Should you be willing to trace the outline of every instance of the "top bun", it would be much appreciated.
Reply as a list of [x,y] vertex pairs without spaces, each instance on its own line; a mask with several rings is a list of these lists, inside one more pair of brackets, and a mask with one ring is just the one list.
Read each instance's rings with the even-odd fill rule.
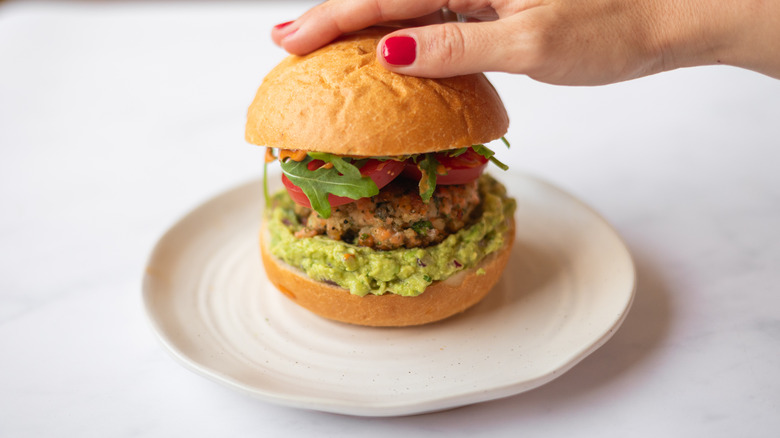
[[441,79],[429,79],[403,75],[387,71],[376,59],[376,47],[380,39],[392,29],[373,28],[349,34],[306,56],[289,56],[271,71],[263,81],[248,111],[246,138],[249,143],[276,148],[306,150],[358,156],[384,156],[414,154],[459,148],[489,142],[504,135],[508,127],[508,115],[496,91],[484,75],[477,74]]

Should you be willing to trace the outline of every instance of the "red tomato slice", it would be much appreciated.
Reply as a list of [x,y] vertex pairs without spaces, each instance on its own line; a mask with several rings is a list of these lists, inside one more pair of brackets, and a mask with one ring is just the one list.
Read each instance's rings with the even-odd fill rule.
[[[473,181],[479,177],[486,167],[489,160],[476,152],[470,148],[466,152],[455,157],[448,156],[446,153],[436,153],[435,157],[440,164],[445,168],[446,174],[437,176],[437,185],[447,185],[464,184]],[[403,172],[403,176],[418,180],[421,178],[421,173],[417,165],[407,160],[407,165]]]
[[[361,167],[360,171],[362,175],[370,177],[380,190],[398,176],[403,171],[406,166],[405,162],[391,160],[383,161],[370,159]],[[293,201],[302,206],[312,208],[308,198],[303,192],[301,188],[295,185],[284,175],[282,175],[282,181]],[[331,207],[343,205],[356,200],[346,197],[342,197],[329,194],[328,199]],[[324,163],[319,160],[313,160],[308,164],[309,170],[315,170]]]

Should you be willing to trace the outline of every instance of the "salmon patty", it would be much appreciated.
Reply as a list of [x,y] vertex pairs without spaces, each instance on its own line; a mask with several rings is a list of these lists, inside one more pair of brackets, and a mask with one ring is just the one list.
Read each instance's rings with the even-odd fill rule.
[[330,218],[324,219],[311,209],[296,205],[296,211],[303,228],[294,235],[300,238],[326,235],[332,239],[380,250],[389,250],[403,248],[423,247],[441,242],[450,234],[458,231],[470,222],[472,214],[480,202],[477,181],[461,185],[443,185],[437,186],[432,197],[428,203],[424,203],[420,197],[417,182],[403,178],[397,178],[373,197],[360,199],[333,209]]

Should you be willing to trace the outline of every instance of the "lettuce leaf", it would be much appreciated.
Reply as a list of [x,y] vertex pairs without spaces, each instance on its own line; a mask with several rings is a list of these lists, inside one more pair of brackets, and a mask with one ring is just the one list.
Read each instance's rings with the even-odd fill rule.
[[267,209],[270,205],[270,196],[268,182],[268,162],[266,161],[264,162],[263,175],[263,190],[265,201],[265,205]]
[[[379,193],[379,189],[370,177],[360,175],[359,169],[344,158],[335,155],[323,153],[310,153],[303,161],[286,160],[281,163],[282,173],[294,184],[300,188],[309,200],[312,208],[323,218],[328,218],[331,214],[331,207],[327,196],[331,194],[352,199],[374,196]],[[320,167],[315,170],[308,170],[308,163],[315,159],[334,164],[331,168]]]
[[477,144],[472,146],[475,152],[476,152],[489,160],[498,167],[505,171],[508,170],[508,166],[500,161],[494,156],[495,152],[485,146],[481,144]]
[[419,184],[419,193],[424,203],[428,203],[435,191],[437,178],[437,171],[440,164],[436,158],[434,153],[427,153],[422,155],[421,159],[417,161],[417,165],[422,175]]

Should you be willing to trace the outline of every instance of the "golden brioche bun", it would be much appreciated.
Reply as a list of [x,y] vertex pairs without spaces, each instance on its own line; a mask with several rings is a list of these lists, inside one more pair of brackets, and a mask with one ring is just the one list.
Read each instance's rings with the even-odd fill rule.
[[[309,278],[305,273],[273,256],[266,247],[267,231],[264,225],[260,235],[260,244],[263,263],[269,280],[283,293],[296,303],[314,313],[329,319],[365,326],[398,327],[425,324],[441,320],[464,311],[482,300],[499,280],[511,254],[515,234],[514,220],[510,218],[510,223],[505,236],[505,244],[501,249],[488,255],[479,265],[456,274],[446,280],[433,282],[420,296],[408,297],[391,294],[358,296],[352,294],[346,289]],[[481,267],[485,274],[476,274]]]
[[[508,117],[498,94],[483,74],[478,74],[442,79],[426,79],[388,72],[375,58],[377,43],[390,29],[373,28],[345,36],[307,56],[290,56],[273,69],[263,81],[248,111],[246,138],[249,143],[276,148],[323,152],[356,156],[395,156],[448,150],[490,142],[504,135],[508,127]],[[418,297],[406,297],[393,294],[358,296],[343,288],[309,278],[304,272],[283,262],[268,251],[265,226],[261,232],[260,243],[263,263],[268,277],[278,289],[299,305],[323,317],[348,323],[371,326],[409,326],[434,322],[464,311],[481,300],[498,281],[510,255],[514,237],[514,223],[512,219],[503,248],[487,256],[478,266],[462,271],[443,281],[434,282]]]
[[289,56],[270,72],[263,81],[248,111],[246,138],[249,143],[276,148],[306,150],[356,156],[384,156],[414,154],[452,149],[490,142],[504,135],[508,127],[508,117],[499,95],[483,74],[477,74],[441,79],[428,79],[402,75],[388,71],[376,61],[375,50],[378,42],[390,29],[373,28],[345,36],[306,56]]

